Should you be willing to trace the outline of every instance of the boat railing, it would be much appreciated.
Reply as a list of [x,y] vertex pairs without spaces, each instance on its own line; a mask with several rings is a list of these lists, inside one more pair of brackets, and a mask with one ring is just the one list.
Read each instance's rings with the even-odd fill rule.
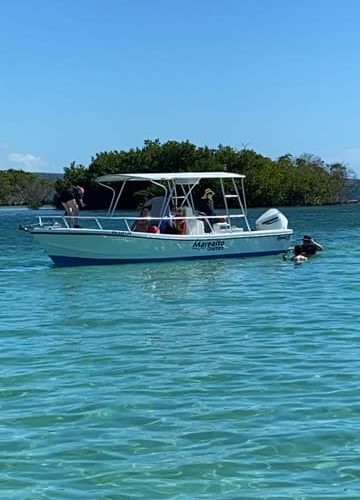
[[60,215],[38,216],[38,226],[44,227],[61,228],[73,228],[75,219],[77,225],[84,229],[113,230],[123,230],[129,232],[135,231],[135,225],[141,221],[146,222],[150,225],[160,226],[162,222],[167,222],[177,224],[181,222],[198,221],[203,221],[203,223],[208,225],[211,232],[215,231],[214,225],[219,223],[226,224],[229,230],[237,227],[232,225],[238,220],[246,218],[244,214],[230,214],[226,215],[221,214],[212,216],[194,214],[190,216],[181,215],[167,216],[159,218],[153,217],[142,217],[137,215],[131,216],[88,216],[80,215],[77,217]]

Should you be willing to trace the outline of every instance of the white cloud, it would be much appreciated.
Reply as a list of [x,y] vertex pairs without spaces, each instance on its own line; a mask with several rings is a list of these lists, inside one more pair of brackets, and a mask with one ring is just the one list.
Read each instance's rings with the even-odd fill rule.
[[47,163],[39,157],[37,157],[29,153],[24,154],[16,153],[12,153],[8,155],[8,161],[15,164],[25,170],[29,171],[33,171],[35,172],[47,166]]

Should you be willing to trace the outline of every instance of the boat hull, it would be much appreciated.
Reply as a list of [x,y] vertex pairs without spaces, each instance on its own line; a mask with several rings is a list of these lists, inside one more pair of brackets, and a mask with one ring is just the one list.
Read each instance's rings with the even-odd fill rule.
[[139,234],[123,231],[59,229],[34,229],[30,231],[56,265],[75,265],[114,264],[174,260],[195,259],[236,258],[286,253],[289,250],[292,230],[277,230],[245,231],[240,233],[210,234],[195,236],[186,235],[181,237],[174,235],[152,234]]

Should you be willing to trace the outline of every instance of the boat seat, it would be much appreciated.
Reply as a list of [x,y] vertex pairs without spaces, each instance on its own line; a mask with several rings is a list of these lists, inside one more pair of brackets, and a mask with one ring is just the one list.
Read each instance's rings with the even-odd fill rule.
[[[186,234],[197,235],[204,234],[205,230],[204,229],[204,222],[201,220],[194,218],[195,219],[186,220]],[[184,213],[185,217],[194,217],[194,215],[193,211],[191,207],[186,206],[185,208],[184,206]]]
[[225,222],[219,222],[213,224],[213,232],[216,233],[229,232],[231,228],[229,223]]
[[223,222],[219,222],[221,223],[215,223],[213,226],[213,232],[215,233],[219,233],[238,232],[243,232],[243,228],[231,225],[229,223]]
[[204,224],[204,222],[200,220],[189,220],[187,226],[187,234],[196,235],[201,235],[205,233]]

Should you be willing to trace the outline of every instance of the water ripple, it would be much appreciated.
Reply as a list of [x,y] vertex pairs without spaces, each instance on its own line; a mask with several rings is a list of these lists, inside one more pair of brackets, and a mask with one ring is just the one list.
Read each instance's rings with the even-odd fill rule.
[[289,219],[300,234],[313,233],[325,246],[325,252],[300,267],[276,257],[256,259],[81,268],[55,268],[30,236],[15,229],[24,217],[24,211],[0,213],[1,236],[0,275],[1,296],[0,323],[2,347],[0,355],[0,495],[7,499],[177,499],[244,499],[277,498],[302,499],[359,498],[359,389],[360,354],[358,345],[360,284],[357,269],[358,227],[343,222],[357,219],[356,206],[309,209],[289,209]]

